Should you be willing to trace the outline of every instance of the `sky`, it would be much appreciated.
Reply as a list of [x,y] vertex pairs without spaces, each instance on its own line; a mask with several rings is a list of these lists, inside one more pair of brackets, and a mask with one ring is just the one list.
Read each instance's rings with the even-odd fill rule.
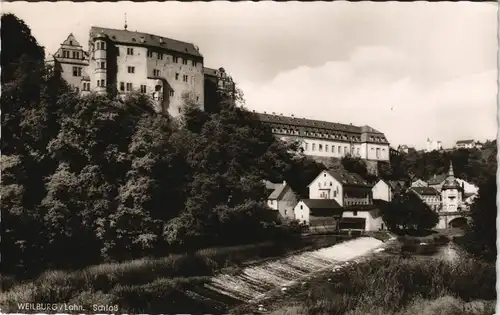
[[90,25],[123,29],[126,13],[128,29],[154,34],[194,43],[199,47],[207,67],[217,68],[223,66],[232,76],[245,95],[246,107],[251,110],[357,125],[368,125],[384,133],[393,147],[404,144],[424,149],[426,138],[442,141],[444,147],[451,147],[457,140],[474,139],[481,141],[497,138],[497,3],[448,2],[378,3],[373,2],[257,3],[204,2],[88,3],[56,2],[52,3],[3,2],[1,11],[14,13],[28,24],[40,44],[46,48],[46,53],[54,53],[71,32],[86,49]]

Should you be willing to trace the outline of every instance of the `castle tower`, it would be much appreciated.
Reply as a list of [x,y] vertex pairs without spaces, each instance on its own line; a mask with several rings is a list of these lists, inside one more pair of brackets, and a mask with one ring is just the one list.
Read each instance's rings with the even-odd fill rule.
[[449,170],[448,175],[442,187],[441,195],[442,195],[443,210],[449,212],[453,212],[458,211],[460,206],[462,205],[463,199],[463,191],[462,187],[456,179],[454,173],[452,162],[450,160],[450,166]]
[[93,42],[91,46],[93,50],[92,55],[94,69],[89,70],[94,72],[94,81],[96,81],[91,83],[96,85],[95,91],[99,94],[105,94],[107,91],[106,86],[107,88],[107,36],[103,33],[98,33],[92,38]]

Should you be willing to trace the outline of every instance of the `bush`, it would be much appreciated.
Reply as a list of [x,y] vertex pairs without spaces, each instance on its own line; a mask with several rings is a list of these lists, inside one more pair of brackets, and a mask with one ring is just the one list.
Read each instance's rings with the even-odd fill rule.
[[341,271],[329,276],[335,280],[329,283],[323,279],[316,280],[307,292],[302,295],[302,303],[292,305],[298,309],[305,309],[307,314],[399,314],[403,315],[418,314],[485,314],[492,309],[492,302],[476,302],[482,300],[494,301],[496,297],[496,274],[495,265],[469,258],[462,258],[457,261],[450,262],[434,259],[419,260],[414,258],[406,259],[385,256],[364,262]]

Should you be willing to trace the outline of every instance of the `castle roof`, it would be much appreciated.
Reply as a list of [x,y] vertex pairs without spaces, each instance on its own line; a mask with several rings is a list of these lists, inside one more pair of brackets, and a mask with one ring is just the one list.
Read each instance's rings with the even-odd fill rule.
[[473,140],[460,140],[455,143],[460,144],[470,144],[470,143],[474,144],[476,142]]
[[133,45],[138,46],[144,46],[162,49],[189,55],[201,58],[203,57],[194,44],[152,34],[138,32],[134,31],[122,30],[99,27],[92,26],[90,32],[90,37],[91,39],[95,37],[104,35],[111,41],[116,43]]
[[292,130],[294,135],[305,136],[313,138],[328,138],[348,142],[367,142],[381,144],[389,144],[383,133],[369,126],[355,126],[351,124],[345,124],[323,121],[272,114],[262,113],[256,113],[260,121],[272,126],[277,129],[288,129]]

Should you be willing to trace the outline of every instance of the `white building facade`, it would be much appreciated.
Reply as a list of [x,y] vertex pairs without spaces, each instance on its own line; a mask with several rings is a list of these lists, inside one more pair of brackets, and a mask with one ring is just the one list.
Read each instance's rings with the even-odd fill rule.
[[278,137],[283,140],[295,140],[300,142],[302,152],[306,155],[325,158],[341,158],[347,156],[358,157],[365,160],[376,161],[389,161],[390,155],[390,146],[384,134],[368,126],[357,127],[357,126],[306,119],[273,114],[259,113],[258,116],[261,121],[271,127],[272,132]]

